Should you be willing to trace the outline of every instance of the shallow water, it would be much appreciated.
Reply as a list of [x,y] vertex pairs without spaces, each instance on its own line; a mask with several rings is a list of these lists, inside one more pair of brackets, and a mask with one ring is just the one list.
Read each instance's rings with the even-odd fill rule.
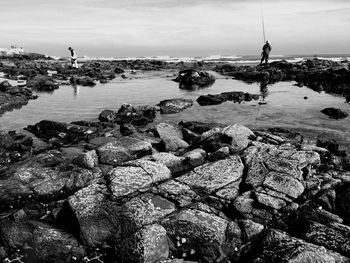
[[350,143],[350,124],[349,117],[342,120],[332,120],[320,112],[323,108],[330,107],[340,108],[350,114],[350,105],[346,103],[343,97],[319,93],[305,87],[301,88],[294,86],[292,82],[281,82],[268,86],[266,91],[261,92],[259,84],[250,84],[240,81],[221,77],[210,87],[192,91],[180,90],[178,84],[170,80],[175,72],[141,72],[134,75],[129,75],[132,79],[116,79],[106,84],[98,84],[94,87],[81,87],[63,86],[51,93],[38,93],[39,98],[31,101],[21,109],[6,113],[0,117],[0,130],[17,130],[44,119],[68,122],[79,120],[95,120],[103,109],[116,110],[125,102],[135,105],[155,105],[164,99],[179,98],[190,98],[195,100],[202,94],[214,94],[229,91],[242,91],[257,94],[265,94],[264,105],[258,105],[263,100],[241,103],[226,102],[220,105],[210,106],[199,106],[195,101],[194,106],[180,113],[176,114],[158,116],[156,121],[172,121],[177,122],[181,120],[189,121],[191,120],[227,123],[240,123],[252,128],[269,127],[282,127],[328,134],[343,142]]

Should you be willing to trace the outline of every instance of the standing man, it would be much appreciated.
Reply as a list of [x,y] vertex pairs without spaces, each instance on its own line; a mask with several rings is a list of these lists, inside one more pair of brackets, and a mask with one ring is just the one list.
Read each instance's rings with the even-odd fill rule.
[[261,59],[260,65],[262,64],[265,59],[265,61],[266,65],[268,62],[269,55],[271,50],[272,50],[271,46],[267,40],[266,43],[264,45],[262,49],[264,51],[261,54],[262,58]]
[[75,51],[72,47],[69,47],[68,50],[70,50],[71,54],[71,66],[74,68],[78,68],[77,59],[77,55]]

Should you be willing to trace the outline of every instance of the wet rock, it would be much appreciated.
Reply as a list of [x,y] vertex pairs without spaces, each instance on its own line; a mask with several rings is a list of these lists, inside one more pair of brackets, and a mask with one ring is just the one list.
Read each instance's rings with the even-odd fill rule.
[[209,94],[207,95],[201,95],[197,100],[198,104],[202,106],[211,105],[217,105],[222,103],[226,101],[226,97],[220,94],[216,95]]
[[123,241],[123,244],[120,253],[120,262],[159,262],[164,260],[168,258],[169,254],[169,248],[168,239],[166,234],[166,230],[161,226],[156,224],[152,224],[144,227],[138,231],[131,237]]
[[156,109],[155,107],[147,106],[139,106],[135,107],[130,104],[123,104],[120,108],[116,114],[115,121],[117,123],[121,125],[122,124],[129,123],[136,126],[144,126],[152,122],[156,116]]
[[338,119],[336,120],[346,118],[348,115],[349,114],[339,109],[333,108],[326,108],[320,111],[322,112],[322,113],[328,116],[330,117],[328,118],[334,119]]
[[99,120],[102,122],[112,122],[114,121],[116,117],[116,113],[114,111],[110,110],[105,110],[101,112],[99,116]]
[[243,164],[238,156],[231,156],[230,158],[212,163],[208,163],[198,167],[189,173],[183,176],[177,178],[177,180],[190,186],[194,189],[197,189],[202,192],[209,194],[214,192],[226,186],[231,183],[235,182],[240,181],[243,174]]
[[7,88],[11,87],[11,85],[8,81],[4,80],[5,81],[0,82],[0,90],[1,92],[5,92],[7,89]]
[[177,113],[182,111],[187,108],[191,107],[193,105],[193,101],[189,99],[177,98],[178,99],[174,99],[164,100],[159,103],[160,108],[160,112],[163,114],[168,114]]
[[52,91],[59,88],[58,84],[53,80],[53,78],[43,75],[36,75],[36,76],[32,78],[27,81],[27,87],[33,89],[33,90],[44,91]]
[[6,87],[4,91],[2,93],[0,90],[0,115],[7,111],[10,111],[14,109],[18,109],[27,104],[29,100],[38,98],[37,97],[37,95],[33,95],[32,91],[30,89],[22,87],[15,87],[9,86],[11,87]]
[[284,233],[273,230],[269,230],[263,240],[259,245],[259,252],[253,257],[252,262],[265,262],[269,263],[276,262],[319,262],[335,262],[344,263],[349,261],[349,259],[337,253],[328,250],[323,247],[308,243],[300,239],[295,238],[291,237]]
[[180,87],[184,89],[192,89],[192,85],[197,85],[200,87],[204,87],[212,85],[215,81],[215,77],[208,73],[209,72],[201,71],[197,71],[193,69],[187,69],[189,70],[184,70],[179,72],[178,77],[173,80],[180,83]]
[[157,182],[172,178],[171,177],[171,173],[169,169],[165,166],[157,163],[145,160],[137,160],[127,164],[128,166],[121,167],[117,167],[111,170],[108,176],[111,183],[110,187],[113,194],[116,198],[131,194],[139,190],[147,189],[148,187]]
[[47,120],[43,120],[38,123],[34,125],[30,125],[25,129],[29,131],[38,137],[44,139],[47,143],[52,139],[56,139],[59,146],[60,145],[67,145],[71,144],[76,143],[82,140],[87,140],[89,136],[97,131],[97,128],[69,124]]
[[70,83],[73,85],[90,86],[95,86],[96,84],[92,78],[88,76],[80,76],[82,77],[76,76],[72,76],[70,79]]
[[208,131],[213,129],[222,126],[222,124],[212,123],[207,123],[194,121],[186,122],[181,121],[179,124],[181,126],[191,131],[196,133],[201,134]]
[[257,94],[252,94],[236,91],[232,91],[234,92],[224,92],[220,94],[214,94],[204,95],[200,96],[197,100],[198,104],[202,106],[211,105],[215,105],[220,104],[227,101],[232,101],[235,103],[240,103],[244,101],[250,101],[259,99],[259,95]]
[[112,142],[106,144],[102,146],[97,149],[97,153],[99,157],[99,161],[103,164],[118,165],[130,160],[142,157],[151,153],[152,145],[148,142],[140,140],[135,138],[129,137],[123,137],[119,139],[116,139]]

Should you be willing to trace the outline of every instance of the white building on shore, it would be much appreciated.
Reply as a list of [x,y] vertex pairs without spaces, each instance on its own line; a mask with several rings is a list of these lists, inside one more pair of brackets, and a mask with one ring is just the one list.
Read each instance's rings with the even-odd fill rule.
[[0,55],[7,55],[20,54],[24,54],[25,52],[23,48],[23,47],[16,46],[12,46],[8,49],[9,48],[0,48]]

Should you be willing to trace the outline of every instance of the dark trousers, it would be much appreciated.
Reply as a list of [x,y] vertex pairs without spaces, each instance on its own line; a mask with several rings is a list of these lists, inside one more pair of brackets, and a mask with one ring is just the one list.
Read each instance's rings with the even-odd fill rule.
[[266,65],[268,62],[269,55],[264,52],[263,51],[261,60],[260,64],[262,64],[265,59],[265,61]]

